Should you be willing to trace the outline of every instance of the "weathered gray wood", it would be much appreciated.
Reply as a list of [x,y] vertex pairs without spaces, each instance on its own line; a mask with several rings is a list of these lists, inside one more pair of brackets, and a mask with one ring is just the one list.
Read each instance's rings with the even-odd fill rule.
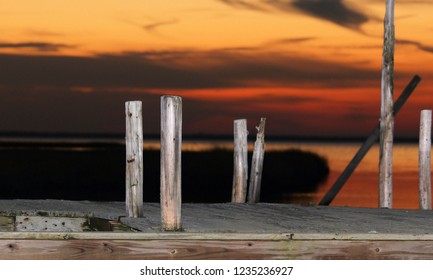
[[182,98],[178,96],[161,96],[161,103],[161,172],[160,176],[161,198],[161,226],[163,230],[168,230],[175,231],[181,229],[181,157],[182,135]]
[[232,193],[232,202],[237,203],[245,203],[247,194],[248,167],[248,152],[247,133],[248,135],[247,126],[247,120],[245,119],[234,120],[234,165]]
[[7,215],[0,222],[10,224],[13,216],[18,214],[65,215],[72,217],[83,216],[97,217],[104,216],[116,217],[123,222],[128,222],[130,226],[136,225],[142,232],[0,232],[0,259],[433,259],[433,234],[430,233],[433,224],[432,211],[308,206],[258,203],[253,205],[228,203],[222,204],[187,204],[183,205],[184,232],[165,232],[159,230],[159,224],[150,221],[158,220],[160,216],[157,203],[145,203],[146,218],[122,218],[125,203],[111,202],[68,201],[0,200],[0,215]]
[[384,23],[384,39],[382,61],[381,97],[380,146],[379,175],[379,207],[384,208],[392,208],[392,159],[393,155],[392,151],[393,145],[394,120],[393,115],[393,95],[394,55],[395,38],[394,25],[394,0],[386,0],[386,11]]
[[422,110],[420,120],[419,147],[419,203],[420,209],[427,210],[432,210],[431,191],[431,134],[432,114],[432,110]]
[[[250,234],[248,238],[255,234],[268,234],[277,238],[282,233],[292,233],[296,236],[318,235],[324,238],[355,238],[360,236],[364,239],[381,238],[395,240],[396,236],[406,239],[412,236],[425,240],[425,235],[432,232],[433,222],[431,211],[413,210],[359,208],[341,207],[305,206],[285,204],[271,204],[267,203],[245,204],[234,203],[214,204],[203,204],[194,203],[182,205],[182,226],[185,234],[190,234],[207,238],[210,234],[226,236],[226,233]],[[132,233],[130,238],[145,238],[140,234],[160,232],[160,203],[144,203],[145,218],[124,218],[125,203],[115,202],[68,201],[48,200],[0,200],[0,216],[13,217],[17,215],[32,215],[53,216],[106,218],[119,221],[128,226],[141,231],[140,233]],[[60,239],[79,238],[84,238],[74,233],[62,233],[58,235]],[[102,239],[110,237],[100,234],[112,234],[99,232],[82,233]],[[40,238],[50,233],[32,233],[26,238]],[[178,232],[166,232],[165,236],[183,234]],[[115,239],[124,237],[117,235],[108,235]],[[10,219],[6,219],[5,223],[9,223]]]
[[[362,160],[369,150],[379,138],[380,132],[380,121],[379,123],[357,152],[341,174],[319,203],[319,205],[329,205],[333,200],[346,182]],[[403,91],[395,103],[393,111],[395,116],[403,106],[414,90],[420,81],[422,79],[417,75],[415,75]]]
[[261,118],[260,125],[256,127],[257,131],[257,135],[252,157],[251,170],[250,180],[248,194],[248,203],[254,203],[259,202],[260,198],[261,186],[262,173],[264,160],[265,146],[264,136],[265,128],[266,118]]
[[0,216],[0,232],[11,231],[15,230],[14,229],[14,219],[13,217],[5,216]]
[[142,115],[142,101],[131,101],[125,103],[126,121],[126,135],[125,139],[126,147],[126,212],[128,217],[143,217],[143,138]]

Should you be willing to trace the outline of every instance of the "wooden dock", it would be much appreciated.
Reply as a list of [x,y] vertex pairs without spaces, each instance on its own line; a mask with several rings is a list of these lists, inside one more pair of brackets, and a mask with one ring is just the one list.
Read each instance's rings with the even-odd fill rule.
[[[272,204],[259,203],[255,204],[183,204],[182,209],[182,232],[162,232],[160,225],[160,204],[143,204],[144,218],[125,218],[125,203],[121,202],[62,201],[56,200],[0,200],[0,238],[0,259],[253,259],[433,259],[433,211],[380,209]],[[138,231],[134,232],[110,231],[89,231],[75,232],[46,230],[30,231],[13,231],[17,226],[16,216],[99,218],[120,222]],[[8,219],[16,222],[9,228],[1,223]]]

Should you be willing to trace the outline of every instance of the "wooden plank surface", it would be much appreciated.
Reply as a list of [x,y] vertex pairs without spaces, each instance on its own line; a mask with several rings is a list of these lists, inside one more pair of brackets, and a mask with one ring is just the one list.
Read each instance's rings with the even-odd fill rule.
[[118,232],[0,232],[0,259],[433,259],[433,211],[310,206],[259,203],[255,204],[183,204],[183,232],[165,232],[161,230],[159,204],[144,204],[145,218],[124,218],[125,203],[114,202],[5,200],[0,200],[0,216],[4,216],[6,221],[15,215],[21,214],[79,217],[83,216],[115,219],[142,231],[134,233]]
[[[248,204],[225,203],[223,204],[183,204],[183,229],[185,233],[273,233],[320,234],[399,234],[418,235],[433,234],[433,211],[383,209],[315,206],[304,206],[284,204],[270,204],[266,203]],[[145,233],[154,233],[160,231],[160,214],[159,203],[145,203],[143,207],[146,214],[144,218],[125,218],[125,202],[105,202],[41,200],[0,200],[0,216],[7,216],[20,214],[35,215],[39,213],[46,215],[65,215],[69,217],[80,217],[85,216],[116,220]]]
[[433,241],[368,241],[318,240],[314,241],[308,240],[273,241],[267,240],[148,240],[144,241],[128,240],[0,240],[0,259],[101,259],[143,260],[150,259],[279,259],[302,259],[306,260],[313,259],[433,259]]

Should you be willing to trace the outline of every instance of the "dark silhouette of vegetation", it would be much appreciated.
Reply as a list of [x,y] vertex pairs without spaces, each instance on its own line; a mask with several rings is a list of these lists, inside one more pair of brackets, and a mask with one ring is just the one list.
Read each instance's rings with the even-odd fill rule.
[[[13,145],[8,148],[3,147],[0,151],[0,176],[1,180],[0,199],[57,199],[80,200],[109,201],[123,201],[125,196],[125,148],[120,145],[99,145],[82,147],[78,149],[69,146]],[[297,150],[266,152],[263,172],[261,201],[272,202],[287,202],[287,194],[294,193],[314,192],[318,186],[326,181],[329,173],[329,168],[325,159],[313,153]],[[233,170],[233,152],[226,150],[214,150],[198,152],[182,152],[182,198],[184,202],[230,202],[231,194]],[[144,150],[144,202],[159,202],[159,174],[160,162],[158,150]],[[249,156],[251,162],[251,152]]]

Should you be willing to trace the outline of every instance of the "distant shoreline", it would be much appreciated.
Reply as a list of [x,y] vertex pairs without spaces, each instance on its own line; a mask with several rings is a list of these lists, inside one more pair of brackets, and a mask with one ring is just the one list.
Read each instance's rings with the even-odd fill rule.
[[[24,145],[23,148],[0,149],[0,154],[3,159],[0,163],[0,176],[2,180],[2,186],[0,190],[0,197],[4,199],[57,199],[78,200],[125,201],[125,147],[120,145],[101,148],[37,147]],[[311,152],[290,149],[292,150],[267,152],[265,158],[262,181],[262,201],[269,202],[287,202],[287,194],[303,192],[314,192],[320,184],[325,182],[329,174],[329,167],[325,159]],[[182,200],[186,202],[200,202],[207,203],[231,201],[231,193],[233,174],[233,152],[226,149],[216,149],[197,152],[191,151],[182,152]],[[160,193],[160,151],[155,149],[146,149],[143,153],[144,193],[145,201],[154,202],[159,201]],[[251,151],[248,156],[251,163]]]
[[[0,143],[22,143],[26,142],[37,143],[76,143],[117,144],[124,144],[124,134],[112,133],[61,133],[29,132],[0,132]],[[368,136],[362,137],[318,136],[300,136],[266,135],[264,139],[268,142],[302,142],[309,143],[313,142],[332,143],[363,143]],[[187,134],[182,136],[184,141],[233,141],[233,135],[218,135],[196,134]],[[418,143],[418,138],[414,137],[395,137],[394,139],[395,143]],[[146,134],[142,137],[146,140],[160,140],[160,134]],[[255,141],[255,135],[251,135],[248,140]]]

